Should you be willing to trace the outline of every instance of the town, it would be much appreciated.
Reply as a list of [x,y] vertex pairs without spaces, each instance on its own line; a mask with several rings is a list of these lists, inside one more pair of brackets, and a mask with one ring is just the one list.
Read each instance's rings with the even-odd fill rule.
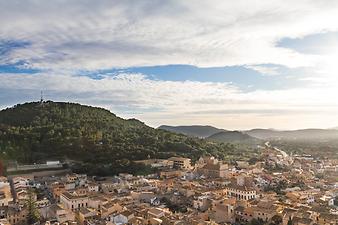
[[273,147],[267,142],[261,151],[261,159],[254,162],[238,161],[233,165],[225,163],[211,156],[205,156],[193,163],[190,158],[174,157],[166,159],[151,159],[138,162],[157,169],[157,173],[144,176],[134,176],[125,172],[113,177],[90,177],[85,174],[78,174],[63,170],[43,171],[43,169],[60,167],[60,162],[55,161],[40,165],[18,166],[9,170],[17,172],[21,169],[36,169],[40,171],[29,175],[19,174],[0,178],[0,225],[12,225],[29,224],[28,219],[35,215],[35,224],[110,225],[136,224],[145,225],[181,225],[228,224],[315,225],[333,225],[338,224],[338,182],[337,178],[338,168],[338,161],[331,159],[316,159],[309,155],[289,155],[283,151]]

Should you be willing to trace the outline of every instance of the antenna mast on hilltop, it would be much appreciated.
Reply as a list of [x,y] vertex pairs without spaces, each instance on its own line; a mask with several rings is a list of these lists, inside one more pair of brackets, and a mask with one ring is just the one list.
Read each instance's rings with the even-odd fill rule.
[[41,89],[41,94],[40,103],[43,103],[43,91]]

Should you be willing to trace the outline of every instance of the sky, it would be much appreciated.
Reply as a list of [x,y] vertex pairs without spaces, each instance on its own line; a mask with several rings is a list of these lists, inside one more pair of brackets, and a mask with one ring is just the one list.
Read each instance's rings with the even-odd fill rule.
[[53,0],[49,1],[39,0],[0,0],[0,109],[26,102],[39,100],[41,90],[46,100],[73,102],[106,108],[124,118],[137,118],[154,127],[161,125],[210,125],[227,129],[273,128],[279,129],[322,128],[337,127],[338,121],[338,0],[238,0],[234,1],[218,0],[166,0],[96,0]]

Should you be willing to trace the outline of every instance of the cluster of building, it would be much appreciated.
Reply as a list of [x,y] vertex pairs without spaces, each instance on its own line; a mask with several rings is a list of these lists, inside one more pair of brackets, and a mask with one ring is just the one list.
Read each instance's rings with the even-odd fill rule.
[[[112,177],[89,177],[83,174],[67,174],[56,176],[28,177],[16,176],[8,179],[4,177],[0,177],[0,224],[8,224],[15,225],[26,224],[28,210],[24,203],[27,198],[33,198],[39,211],[41,220],[45,224],[62,224],[115,225],[131,224],[148,225],[167,225],[248,224],[254,220],[261,224],[328,225],[338,225],[338,209],[337,202],[338,188],[337,171],[331,168],[337,168],[337,161],[331,160],[324,161],[297,156],[289,156],[273,149],[267,149],[263,152],[261,160],[252,165],[244,161],[240,161],[233,165],[229,165],[212,157],[202,157],[193,164],[189,158],[175,157],[164,160],[150,160],[142,162],[157,168],[159,172],[146,176],[134,176],[130,174],[122,174]],[[283,166],[280,171],[274,169]]]

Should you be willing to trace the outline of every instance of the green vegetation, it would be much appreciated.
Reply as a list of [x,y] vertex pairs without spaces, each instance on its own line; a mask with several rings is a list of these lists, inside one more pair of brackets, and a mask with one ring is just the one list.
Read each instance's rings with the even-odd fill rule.
[[22,163],[33,163],[42,162],[48,159],[67,160],[72,160],[80,163],[89,169],[109,170],[132,166],[131,161],[152,158],[166,158],[177,155],[191,158],[195,160],[202,155],[212,155],[222,159],[230,159],[247,157],[247,153],[239,154],[236,145],[227,143],[218,143],[152,128],[135,119],[126,120],[118,117],[108,110],[71,103],[53,102],[49,101],[44,103],[37,102],[27,103],[0,111],[0,158],[17,160]]
[[293,225],[293,221],[290,216],[289,219],[287,223],[287,225]]
[[254,218],[247,224],[250,225],[265,225],[265,222],[261,219],[260,218],[258,219]]
[[171,126],[163,125],[158,128],[159,129],[161,129],[176,133],[184,134],[188,136],[195,137],[206,138],[212,135],[220,132],[225,131],[225,130],[210,126],[195,125],[189,126]]
[[29,190],[28,193],[28,197],[26,201],[26,206],[28,211],[27,220],[28,224],[33,224],[39,221],[39,213],[37,209],[36,203],[33,197],[33,190]]
[[0,176],[3,176],[4,174],[4,168],[2,160],[0,158]]
[[165,197],[161,199],[161,203],[162,201],[169,209],[171,211],[175,213],[178,212],[182,213],[186,213],[187,211],[187,206],[183,205],[185,204],[180,204],[174,203],[169,199]]
[[274,215],[271,219],[271,221],[270,222],[262,220],[261,218],[255,219],[257,218],[253,218],[249,223],[246,224],[251,225],[281,225],[283,220],[282,221],[282,217],[278,215]]
[[293,155],[297,154],[300,155],[305,154],[309,154],[316,158],[323,159],[338,159],[338,135],[336,139],[331,139],[321,140],[317,139],[297,140],[282,140],[284,139],[270,141],[272,146],[276,146],[281,149],[282,149],[289,154],[293,153]]

